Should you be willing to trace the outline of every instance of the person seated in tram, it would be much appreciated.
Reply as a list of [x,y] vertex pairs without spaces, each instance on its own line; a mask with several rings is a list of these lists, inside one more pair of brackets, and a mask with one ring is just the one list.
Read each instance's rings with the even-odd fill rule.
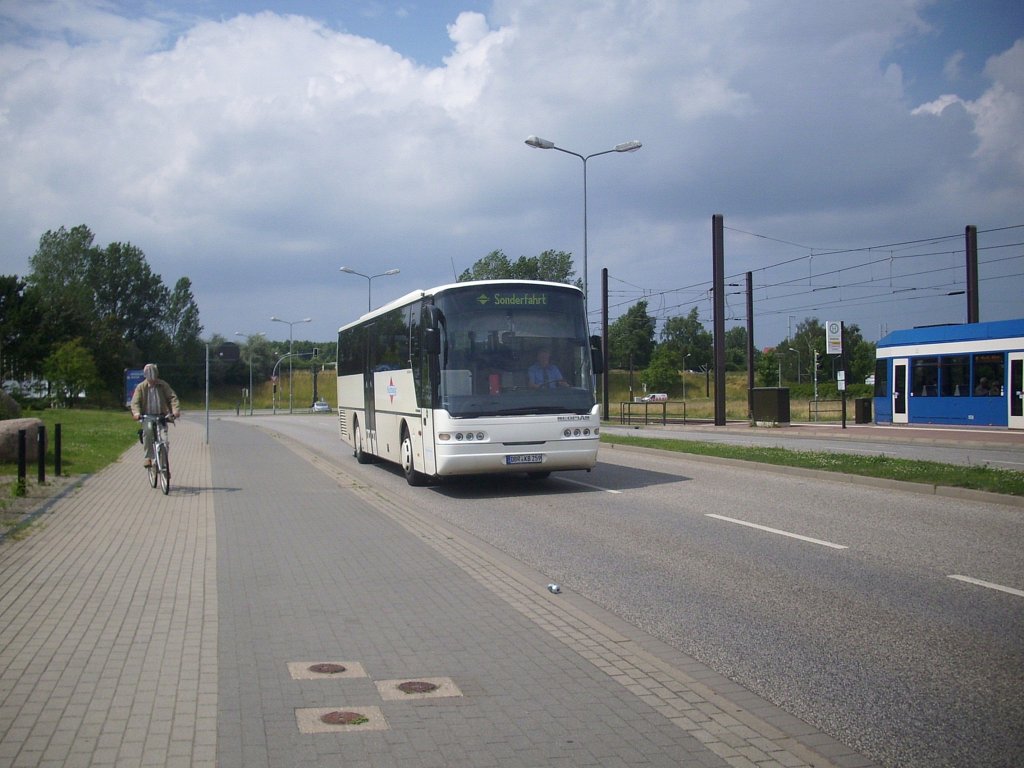
[[986,377],[982,377],[976,386],[974,392],[975,396],[989,396],[991,392],[989,381]]

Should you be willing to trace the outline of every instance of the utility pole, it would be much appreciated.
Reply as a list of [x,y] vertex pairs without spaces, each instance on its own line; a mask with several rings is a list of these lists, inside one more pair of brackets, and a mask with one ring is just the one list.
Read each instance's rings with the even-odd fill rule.
[[977,228],[973,225],[968,225],[965,230],[965,235],[967,298],[967,324],[979,323],[978,278],[977,245]]
[[819,354],[817,350],[814,350],[814,400],[817,401],[818,399],[818,364]]
[[715,213],[712,218],[713,264],[713,304],[714,308],[713,327],[714,362],[715,376],[715,426],[726,426],[725,338],[724,245],[724,215]]

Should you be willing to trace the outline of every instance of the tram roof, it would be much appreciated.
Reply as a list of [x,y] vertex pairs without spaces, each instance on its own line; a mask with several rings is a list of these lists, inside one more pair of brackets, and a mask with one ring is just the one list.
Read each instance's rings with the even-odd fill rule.
[[898,330],[889,333],[878,342],[877,348],[939,343],[961,342],[1016,338],[1024,337],[1024,319],[1006,320],[964,324],[932,326]]

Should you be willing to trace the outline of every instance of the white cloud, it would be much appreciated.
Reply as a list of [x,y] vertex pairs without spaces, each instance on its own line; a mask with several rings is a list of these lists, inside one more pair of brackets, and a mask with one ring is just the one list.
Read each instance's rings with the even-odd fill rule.
[[[639,270],[661,286],[667,274],[707,272],[708,223],[712,212],[789,240],[827,246],[893,241],[955,230],[983,215],[1005,225],[1021,214],[1008,192],[1021,187],[1023,43],[989,61],[990,90],[972,103],[947,95],[911,110],[906,106],[900,66],[883,64],[902,38],[922,31],[917,2],[823,3],[731,0],[607,0],[582,4],[498,0],[490,14],[462,12],[447,25],[452,48],[440,67],[426,68],[377,41],[337,31],[311,19],[268,12],[219,20],[125,19],[103,2],[21,3],[0,6],[0,157],[6,172],[0,192],[0,273],[24,272],[40,233],[86,222],[103,242],[128,239],[142,248],[169,284],[183,273],[192,279],[208,331],[253,330],[269,311],[286,314],[289,304],[318,319],[317,336],[327,338],[365,286],[337,274],[338,265],[400,267],[402,276],[374,289],[382,298],[443,281],[497,247],[515,256],[551,248],[581,252],[581,173],[578,159],[524,147],[525,136],[536,133],[584,155],[636,137],[645,145],[638,154],[601,156],[589,166],[590,285],[603,265],[622,274]],[[732,264],[763,264],[773,257],[737,240]]]
[[946,79],[950,82],[956,82],[962,77],[962,66],[965,58],[965,54],[962,50],[958,50],[951,55],[947,60],[943,68],[943,73]]
[[1024,182],[1024,143],[1021,139],[1024,126],[1024,41],[1017,41],[1013,48],[1001,55],[992,58],[986,66],[986,74],[994,80],[993,86],[976,101],[970,104],[968,110],[976,117],[976,131],[980,140],[978,155],[993,164],[1010,163],[1016,171],[1016,179],[1018,183]]
[[954,94],[947,94],[914,109],[912,114],[941,117],[949,107],[959,106],[971,116],[978,143],[975,155],[991,167],[1011,172],[1015,184],[1024,184],[1024,144],[1021,140],[1021,132],[1024,125],[1024,41],[1017,41],[1012,48],[988,61],[984,72],[992,81],[991,85],[977,100],[965,100]]

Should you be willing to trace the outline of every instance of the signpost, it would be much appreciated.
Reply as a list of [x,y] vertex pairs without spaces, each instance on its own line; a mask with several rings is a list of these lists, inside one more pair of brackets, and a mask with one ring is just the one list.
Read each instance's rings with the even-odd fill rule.
[[125,399],[124,401],[125,407],[130,407],[131,402],[136,386],[144,380],[143,369],[124,369],[124,375]]
[[839,356],[841,360],[841,367],[837,375],[837,388],[842,397],[842,428],[846,430],[846,359],[843,347],[844,325],[843,321],[826,321],[826,353],[832,356]]

